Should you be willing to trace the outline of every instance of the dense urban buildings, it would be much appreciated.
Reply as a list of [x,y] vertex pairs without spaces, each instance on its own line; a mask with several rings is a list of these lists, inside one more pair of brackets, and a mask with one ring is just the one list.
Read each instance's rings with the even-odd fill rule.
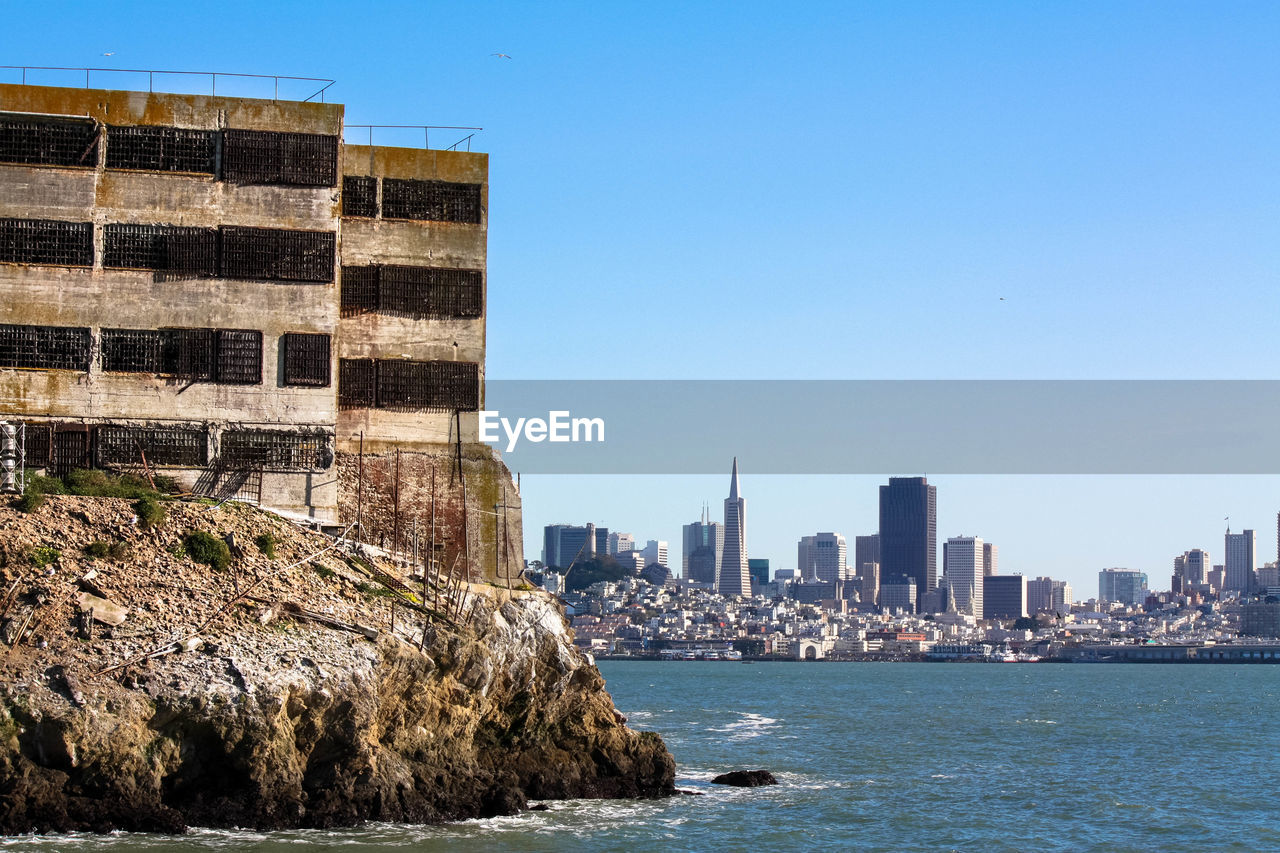
[[908,577],[915,581],[916,607],[920,606],[923,595],[937,586],[936,523],[936,488],[929,485],[925,477],[894,477],[879,488],[879,530],[881,587],[882,591],[887,578]]
[[745,500],[741,495],[737,460],[735,456],[733,462],[730,491],[724,503],[724,541],[720,573],[717,579],[717,591],[726,596],[750,595],[750,581],[746,541]]

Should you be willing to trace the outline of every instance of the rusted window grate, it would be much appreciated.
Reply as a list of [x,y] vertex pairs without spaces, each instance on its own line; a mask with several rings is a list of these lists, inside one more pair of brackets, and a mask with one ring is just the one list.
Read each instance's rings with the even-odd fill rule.
[[221,274],[227,278],[314,282],[332,282],[334,273],[335,237],[334,232],[253,228],[237,226],[222,226],[221,231]]
[[296,186],[332,187],[336,185],[338,140],[336,136],[329,135],[240,130],[224,131],[222,175],[226,181],[249,184],[278,184]]
[[88,371],[91,352],[91,334],[89,328],[19,325],[0,325],[0,367]]
[[377,373],[375,360],[371,359],[340,359],[338,387],[339,407],[343,409],[364,408],[373,408],[376,402]]
[[377,408],[405,411],[452,411],[456,409],[470,411],[478,409],[479,395],[478,364],[466,362],[438,361],[420,362],[401,360],[378,360],[377,365]]
[[207,436],[205,429],[185,428],[152,428],[110,425],[98,427],[96,434],[96,459],[99,467],[126,465],[140,463],[144,453],[147,464],[155,466],[204,467],[208,459]]
[[293,333],[285,333],[282,337],[284,356],[284,367],[283,376],[285,385],[298,386],[328,387],[331,379],[330,356],[330,336],[325,334]]
[[342,190],[342,215],[350,217],[377,217],[377,178],[372,176],[344,176]]
[[217,330],[216,335],[217,368],[214,381],[224,384],[262,384],[262,332],[254,330]]
[[103,371],[163,373],[162,358],[166,333],[156,330],[104,329],[101,333],[101,362]]
[[483,315],[483,273],[478,270],[452,269],[395,265],[342,268],[342,316],[353,316],[371,311],[419,319],[434,317],[478,317]]
[[418,319],[430,317],[478,317],[482,315],[483,299],[482,285],[483,273],[477,270],[451,269],[390,265],[379,268],[379,311]]
[[178,172],[215,174],[218,135],[216,131],[186,129],[163,126],[113,126],[108,129],[106,159],[106,167],[110,169]]
[[203,276],[217,276],[218,236],[216,229],[157,225],[107,224],[104,230],[104,250],[103,265],[108,268],[164,270]]
[[99,128],[93,121],[61,120],[54,119],[2,118],[0,122],[0,162],[20,164],[96,168]]
[[331,436],[326,433],[310,433],[264,430],[228,430],[222,434],[220,445],[220,462],[229,469],[259,468],[278,471],[304,471],[328,468],[332,462]]
[[341,270],[341,316],[348,317],[376,311],[378,307],[379,275],[377,266],[343,266]]
[[479,224],[481,220],[481,184],[420,180],[384,178],[383,183],[382,215],[386,218],[451,222]]
[[24,464],[29,468],[45,468],[51,463],[52,441],[52,429],[50,425],[44,424],[26,424],[24,431]]
[[93,224],[86,222],[72,222],[56,220],[0,219],[0,261],[19,263],[91,267],[93,263]]
[[211,381],[226,384],[260,384],[262,380],[262,332],[255,330],[175,329],[149,330],[123,329],[104,329],[101,336],[102,364],[105,371],[142,372],[182,378],[192,381]]
[[91,468],[90,457],[90,434],[87,428],[58,429],[53,433],[51,469],[53,473],[64,475],[74,470]]

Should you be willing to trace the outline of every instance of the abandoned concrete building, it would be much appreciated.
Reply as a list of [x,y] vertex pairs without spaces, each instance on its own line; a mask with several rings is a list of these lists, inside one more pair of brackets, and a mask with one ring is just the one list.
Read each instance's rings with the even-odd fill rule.
[[432,547],[438,558],[469,563],[472,578],[511,579],[522,564],[519,499],[504,466],[478,437],[485,359],[488,158],[485,153],[345,144],[341,104],[0,84],[0,420],[23,424],[25,467],[57,473],[88,467],[164,472],[197,493],[243,499],[332,526],[358,522],[368,541],[405,552]]

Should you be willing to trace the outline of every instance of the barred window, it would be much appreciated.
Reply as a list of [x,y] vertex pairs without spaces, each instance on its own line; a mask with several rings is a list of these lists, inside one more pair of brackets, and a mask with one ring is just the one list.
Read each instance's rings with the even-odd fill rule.
[[86,222],[71,222],[56,220],[0,219],[0,262],[89,267],[93,266],[93,224]]
[[89,369],[91,346],[91,334],[88,328],[21,325],[0,325],[0,367],[43,369],[62,369],[84,371]]
[[126,465],[141,462],[144,453],[148,466],[204,467],[208,463],[207,432],[200,428],[149,428],[114,425],[105,425],[96,430],[96,459],[99,467]]
[[211,174],[215,174],[218,135],[216,131],[186,129],[163,126],[113,126],[108,129],[106,163],[107,169],[160,171]]
[[342,266],[341,271],[340,308],[341,316],[348,317],[376,311],[378,307],[378,266]]
[[221,226],[221,263],[222,275],[228,278],[312,282],[332,282],[334,273],[335,237],[334,232],[254,228],[237,226]]
[[36,468],[46,467],[51,461],[52,445],[52,427],[47,424],[33,424],[27,423],[24,428],[23,434],[24,438],[23,450],[24,454],[24,463],[27,467]]
[[373,408],[376,402],[376,391],[377,379],[376,362],[372,359],[341,359],[339,366],[339,378],[338,389],[339,405],[340,409]]
[[262,332],[255,330],[175,329],[147,330],[125,329],[103,329],[102,334],[102,364],[105,371],[142,372],[181,378],[191,381],[210,381],[227,384],[260,384],[262,380]]
[[51,469],[55,474],[64,475],[74,470],[91,468],[90,455],[90,433],[86,427],[57,429],[53,434]]
[[344,176],[342,190],[342,215],[350,217],[377,217],[377,178],[372,176]]
[[165,333],[159,330],[103,329],[101,335],[101,357],[103,370],[113,372],[138,372],[161,373]]
[[104,249],[103,266],[109,268],[163,270],[202,276],[216,276],[218,272],[218,235],[216,229],[157,225],[107,224],[104,230]]
[[19,164],[95,168],[97,164],[97,153],[99,138],[99,127],[91,120],[15,117],[0,118],[0,162]]
[[329,135],[240,130],[226,130],[224,134],[223,161],[223,178],[228,181],[247,184],[277,184],[297,186],[331,187],[336,185],[338,141],[336,136]]
[[288,386],[301,386],[328,387],[330,383],[330,336],[326,334],[287,333],[282,336],[283,360],[284,365],[283,374],[284,384]]
[[262,332],[254,330],[216,330],[216,340],[217,364],[215,381],[224,384],[262,384]]
[[384,218],[452,222],[476,224],[481,223],[481,185],[440,181],[384,178],[383,183],[382,213]]
[[418,319],[434,317],[480,317],[483,313],[483,272],[479,270],[452,269],[395,265],[342,268],[342,316],[354,316],[372,311]]
[[342,408],[375,408],[399,411],[473,411],[479,409],[479,365],[472,362],[345,359],[340,363],[339,402]]
[[222,434],[220,445],[220,460],[229,468],[260,468],[278,471],[305,471],[328,468],[332,463],[331,434],[262,430],[228,430]]

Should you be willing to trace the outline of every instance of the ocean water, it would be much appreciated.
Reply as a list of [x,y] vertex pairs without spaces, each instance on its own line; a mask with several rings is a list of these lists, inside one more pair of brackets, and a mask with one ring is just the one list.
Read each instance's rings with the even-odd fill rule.
[[[1257,666],[651,662],[605,662],[600,665],[617,706],[636,727],[661,732],[677,761],[679,787],[701,794],[660,801],[577,801],[551,804],[551,810],[439,827],[372,825],[353,830],[266,833],[196,830],[181,839],[134,835],[25,837],[0,840],[0,849],[43,851],[225,850],[296,851],[312,848],[433,851],[700,850],[797,850],[1132,851],[1280,850],[1276,800],[1280,787],[1279,667]],[[742,768],[769,768],[782,784],[769,788],[737,789],[708,784],[718,772]]]

